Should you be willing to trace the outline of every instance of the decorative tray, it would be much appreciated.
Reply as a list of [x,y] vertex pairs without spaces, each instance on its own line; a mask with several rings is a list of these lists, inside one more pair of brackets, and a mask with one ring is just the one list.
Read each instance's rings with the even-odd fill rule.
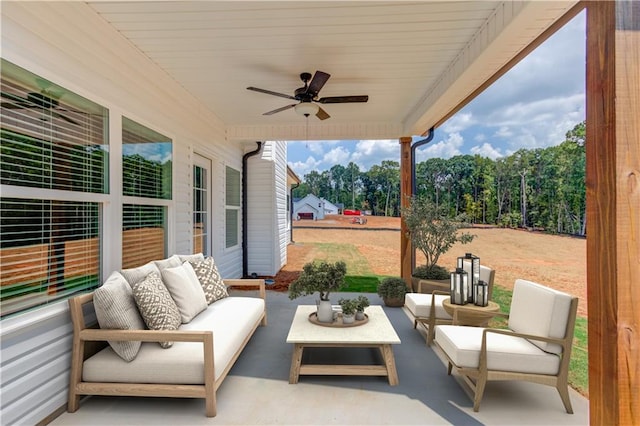
[[317,318],[317,312],[313,312],[308,317],[310,322],[317,325],[328,327],[336,327],[343,328],[359,326],[365,324],[369,321],[369,317],[366,313],[364,314],[365,318],[362,320],[356,320],[352,323],[344,324],[342,320],[342,313],[337,313],[337,315],[332,323],[320,322]]

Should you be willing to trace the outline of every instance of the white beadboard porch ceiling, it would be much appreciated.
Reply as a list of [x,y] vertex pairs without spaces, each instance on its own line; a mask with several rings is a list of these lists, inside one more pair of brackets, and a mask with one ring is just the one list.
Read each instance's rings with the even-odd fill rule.
[[[423,133],[485,81],[574,5],[577,1],[466,1],[382,2],[360,1],[179,1],[110,2],[88,1],[89,5],[134,45],[227,124],[229,139],[308,138],[341,139],[395,138]],[[267,117],[263,113],[296,102],[284,98],[248,91],[245,87],[252,86],[292,95],[295,89],[303,86],[298,74],[318,70],[332,74],[319,96],[369,95],[368,103],[321,105],[332,117],[323,122],[312,116],[305,130],[305,119],[291,109]]]

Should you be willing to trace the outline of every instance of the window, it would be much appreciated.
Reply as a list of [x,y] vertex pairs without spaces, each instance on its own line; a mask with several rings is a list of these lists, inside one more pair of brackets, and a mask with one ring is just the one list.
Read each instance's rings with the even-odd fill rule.
[[0,213],[2,217],[0,233],[2,267],[0,271],[2,317],[31,307],[49,303],[77,292],[97,287],[100,283],[99,205],[95,203],[3,198],[0,204]]
[[196,154],[193,169],[193,253],[202,253],[206,255],[210,255],[210,239],[209,224],[210,220],[209,209],[210,190],[209,185],[209,177],[210,161]]
[[226,189],[225,194],[225,247],[230,248],[239,245],[239,222],[241,198],[241,183],[240,172],[230,167],[226,167],[226,181],[225,185]]
[[166,227],[166,208],[162,206],[153,206],[125,204],[123,208],[123,268],[130,268],[142,265],[152,260],[157,260],[165,257]]
[[168,201],[156,201],[150,204],[149,199],[162,200],[170,200],[172,196],[172,143],[171,139],[123,116],[123,194],[126,198],[123,208],[123,221],[122,260],[123,268],[136,267],[155,259],[160,259],[166,256],[166,220]]
[[[66,89],[31,73],[5,60],[1,60],[0,155],[0,182],[4,195],[0,200],[0,273],[1,311],[4,316],[58,300],[77,292],[98,287],[101,266],[100,257],[101,238],[99,230],[102,195],[108,192],[108,112],[105,108]],[[82,193],[80,202],[77,196],[69,196],[69,191]]]
[[171,139],[143,126],[123,116],[123,195],[171,200],[172,154],[172,143]]

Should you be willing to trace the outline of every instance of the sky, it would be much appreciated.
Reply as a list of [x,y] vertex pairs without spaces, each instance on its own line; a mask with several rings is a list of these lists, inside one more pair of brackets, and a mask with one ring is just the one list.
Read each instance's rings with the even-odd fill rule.
[[[479,155],[494,159],[511,154],[521,148],[533,149],[557,145],[565,140],[565,134],[585,118],[585,13],[582,12],[435,131],[434,140],[416,151],[416,161],[420,162],[432,157],[447,158],[462,154]],[[400,150],[398,139],[389,140],[329,141],[296,141],[288,143],[288,164],[301,179],[312,170],[321,172],[337,164],[345,165],[354,161],[363,172],[385,160],[399,161]]]

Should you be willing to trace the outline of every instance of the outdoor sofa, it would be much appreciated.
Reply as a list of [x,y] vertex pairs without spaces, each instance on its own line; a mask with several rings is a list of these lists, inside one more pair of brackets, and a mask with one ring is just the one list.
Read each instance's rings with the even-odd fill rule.
[[[68,412],[76,412],[82,395],[177,397],[205,399],[206,415],[213,418],[216,414],[216,391],[258,326],[266,324],[265,285],[262,279],[221,280],[212,258],[206,259],[201,255],[177,256],[147,264],[141,267],[113,273],[102,286],[91,293],[73,297],[69,301],[73,330],[73,342],[68,407]],[[258,289],[259,297],[227,295],[227,286],[251,286]]]

